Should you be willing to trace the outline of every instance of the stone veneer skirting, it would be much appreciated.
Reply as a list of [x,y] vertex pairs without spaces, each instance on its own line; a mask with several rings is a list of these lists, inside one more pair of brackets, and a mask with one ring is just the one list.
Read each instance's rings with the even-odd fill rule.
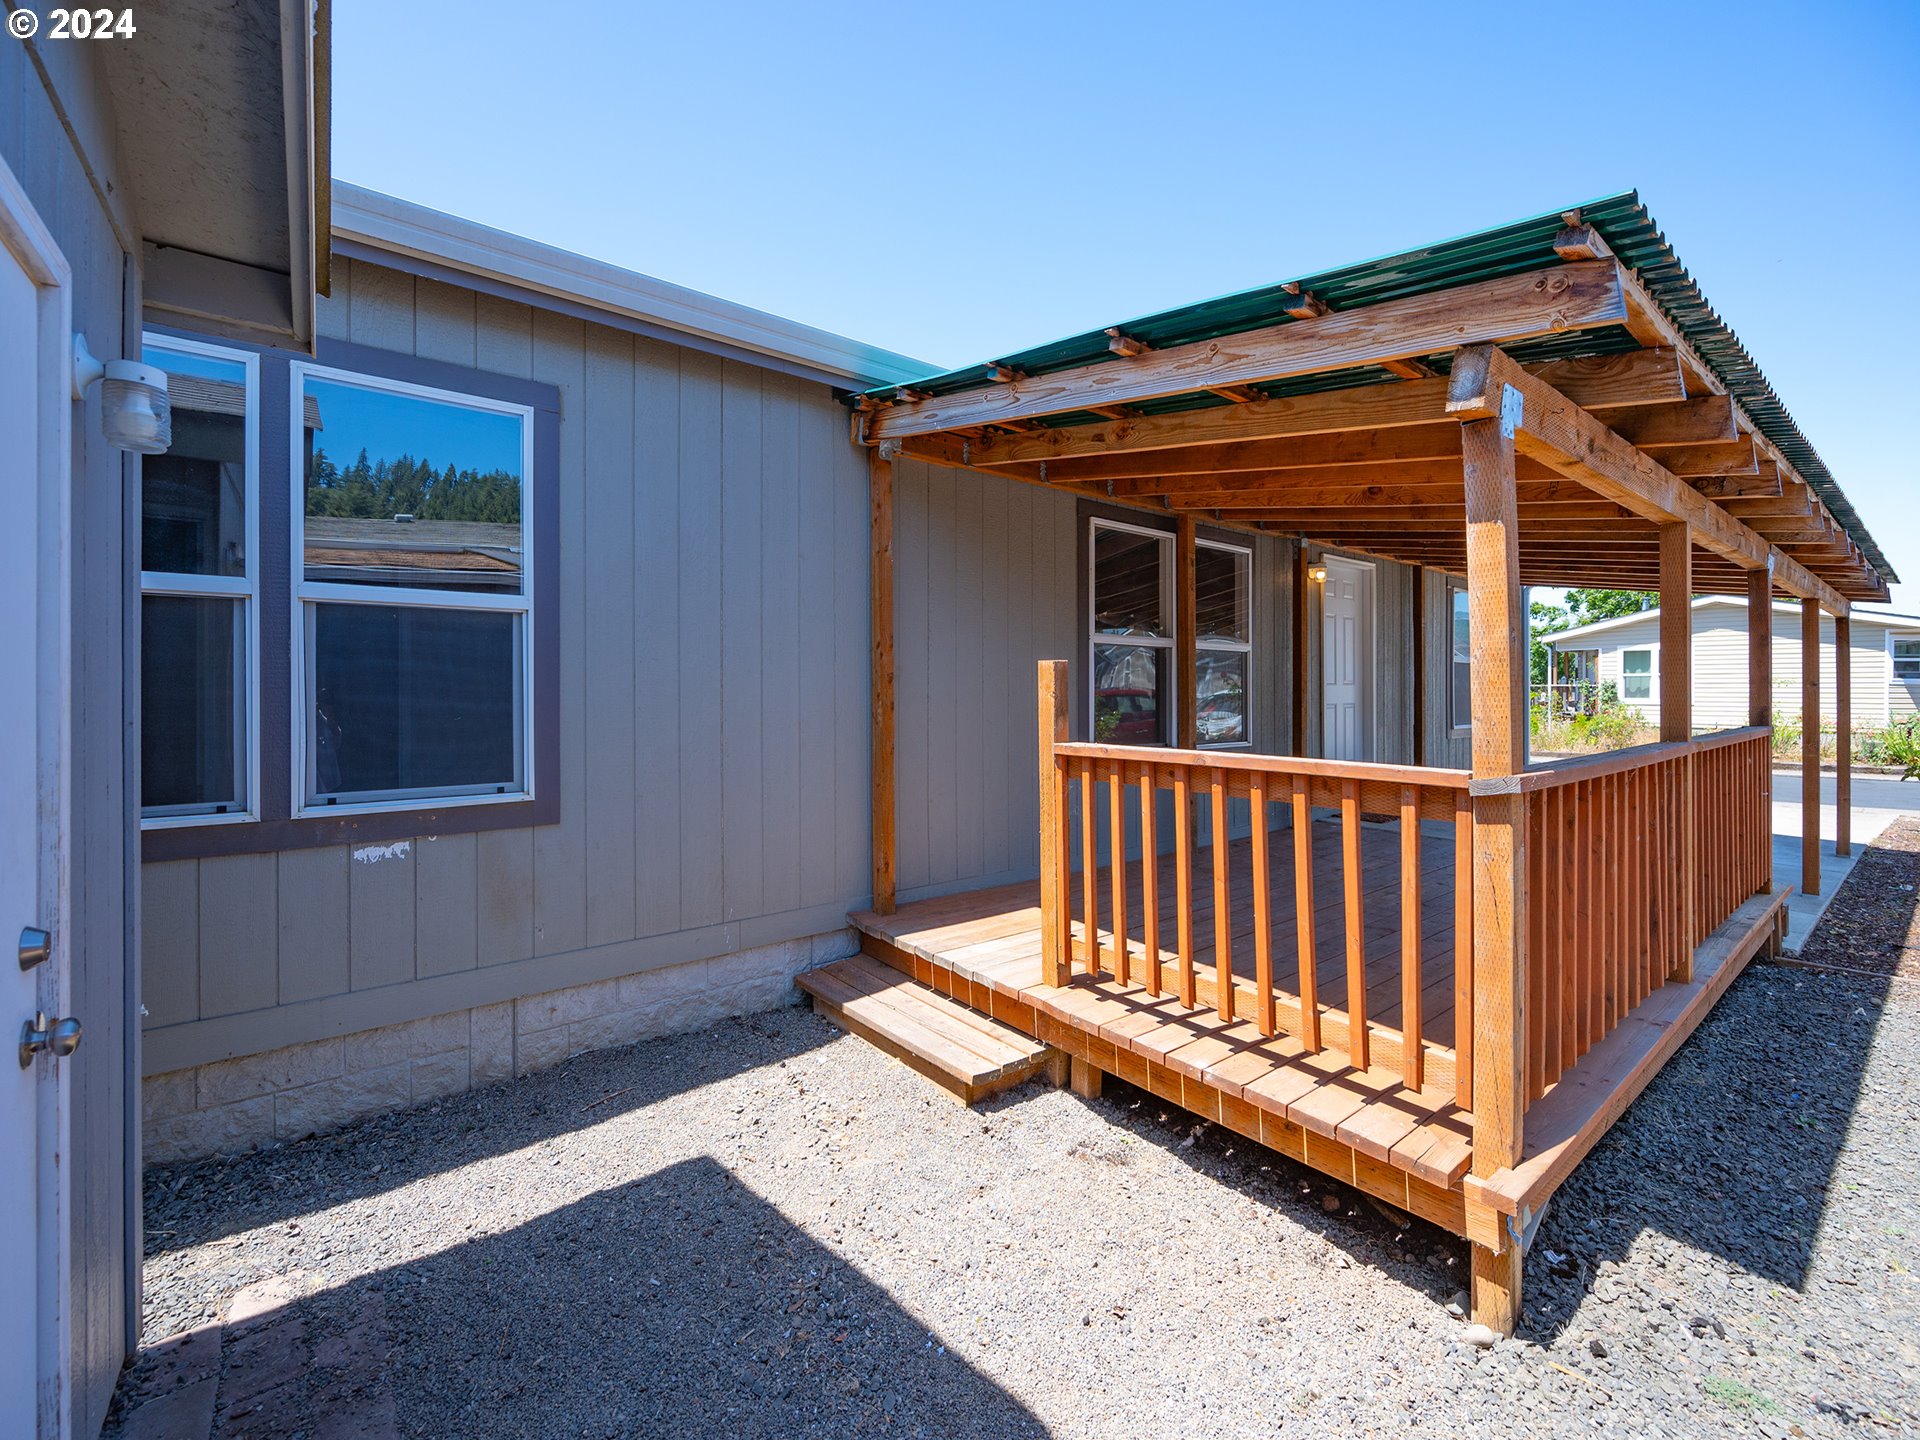
[[793,977],[803,970],[851,955],[859,948],[855,932],[844,929],[721,956],[146,1077],[143,1087],[144,1147],[148,1163],[170,1163],[251,1150],[339,1128],[359,1119],[446,1097],[553,1066],[575,1054],[695,1029],[725,1018],[798,1003]]

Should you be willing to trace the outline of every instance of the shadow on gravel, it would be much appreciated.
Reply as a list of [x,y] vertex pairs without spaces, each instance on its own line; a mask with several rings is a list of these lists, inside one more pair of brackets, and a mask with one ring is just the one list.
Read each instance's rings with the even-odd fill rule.
[[1028,1436],[1046,1433],[1038,1420],[1000,1387],[949,1352],[879,1286],[812,1239],[715,1160],[701,1156],[498,1233],[474,1239],[299,1303],[332,1310],[384,1309],[389,1331],[385,1367],[402,1433],[424,1435]]
[[1860,1098],[1879,1020],[1896,982],[1920,1001],[1920,988],[1873,971],[1912,945],[1920,919],[1920,825],[1901,821],[1864,853],[1794,966],[1754,963],[1551,1201],[1526,1266],[1523,1293],[1528,1328],[1543,1341],[1559,1335],[1589,1295],[1611,1304],[1613,1280],[1594,1274],[1602,1262],[1620,1260],[1645,1231],[1657,1232],[1682,1245],[1715,1254],[1768,1281],[1803,1292],[1842,1146]]
[[406,1125],[421,1107],[369,1119],[341,1131],[238,1158],[217,1158],[177,1167],[149,1167],[144,1178],[146,1255],[155,1256],[380,1193],[427,1177],[589,1126],[756,1068],[789,1060],[837,1037],[839,1032],[820,1027],[806,1035],[756,1025],[752,1016],[721,1022],[735,1032],[724,1043],[696,1050],[676,1045],[673,1064],[662,1063],[657,1043],[581,1054],[560,1067],[433,1102],[444,1115],[440,1143],[421,1148],[417,1128]]
[[[1354,1264],[1371,1266],[1442,1305],[1467,1286],[1469,1269],[1465,1242],[1436,1225],[1375,1203],[1355,1188],[1111,1075],[1105,1077],[1101,1100],[1090,1102],[1106,1121],[1156,1147],[1214,1183],[1229,1187],[1333,1245]],[[984,1113],[1016,1106],[1033,1092],[1020,1086],[975,1107]]]

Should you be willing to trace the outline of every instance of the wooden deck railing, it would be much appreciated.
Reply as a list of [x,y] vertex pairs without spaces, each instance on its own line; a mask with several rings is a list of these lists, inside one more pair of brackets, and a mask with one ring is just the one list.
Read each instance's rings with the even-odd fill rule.
[[[1670,978],[1689,978],[1694,948],[1749,896],[1771,884],[1769,730],[1755,727],[1556,765],[1515,777],[1526,802],[1528,863],[1526,1097],[1536,1099],[1640,1002]],[[1684,825],[1689,787],[1694,820],[1691,835]]]
[[[1176,997],[1184,1007],[1214,1008],[1223,1019],[1250,1019],[1262,1035],[1291,1034],[1311,1053],[1332,1046],[1361,1068],[1382,1064],[1417,1089],[1430,1080],[1453,1088],[1460,1104],[1471,1104],[1470,1021],[1456,1020],[1457,1046],[1423,1038],[1427,1001],[1423,961],[1434,945],[1422,930],[1421,821],[1444,821],[1453,827],[1453,872],[1471,876],[1471,821],[1467,771],[1065,741],[1065,705],[1042,681],[1042,950],[1048,984],[1062,985],[1076,969]],[[1361,817],[1399,819],[1398,1026],[1384,1024],[1369,1013],[1366,898],[1370,886],[1361,858]],[[1344,961],[1344,1005],[1324,1004],[1318,992],[1312,811],[1338,811]],[[1439,938],[1449,955],[1471,953],[1471,883],[1457,885],[1448,935]],[[1250,898],[1252,916],[1252,976],[1236,975],[1234,907]],[[1228,801],[1248,803],[1250,863],[1235,873]],[[1458,964],[1443,995],[1459,1018],[1472,1016],[1471,965]],[[1276,925],[1274,848],[1284,851],[1279,883],[1291,886],[1291,925]],[[1164,840],[1173,856],[1172,909],[1163,915],[1158,870]],[[1280,985],[1275,947],[1291,940],[1294,985]],[[1201,847],[1192,817],[1198,797],[1209,800],[1207,846]],[[1207,849],[1210,894],[1196,893],[1197,851]],[[1270,830],[1273,807],[1286,807],[1290,830]],[[1080,860],[1077,888],[1071,870],[1076,827]],[[1163,816],[1160,796],[1173,802]]]
[[[1668,979],[1690,979],[1695,948],[1749,897],[1771,885],[1770,732],[1761,726],[1545,766],[1494,782],[1473,782],[1466,771],[1245,754],[1068,742],[1064,677],[1042,668],[1040,731],[1043,968],[1047,984],[1066,985],[1076,971],[1104,976],[1298,1040],[1306,1050],[1339,1049],[1358,1067],[1397,1070],[1409,1086],[1450,1085],[1461,1108],[1473,1106],[1473,793],[1484,783],[1523,797],[1527,830],[1524,1100],[1536,1099]],[[1320,992],[1314,868],[1330,869],[1327,847],[1315,855],[1313,811],[1338,813],[1339,922],[1344,928],[1344,1004],[1328,1004]],[[1422,821],[1451,825],[1453,902],[1444,927],[1423,919]],[[1399,969],[1393,986],[1367,984],[1368,899],[1397,889]],[[1399,857],[1393,885],[1361,862],[1362,817],[1399,819]],[[1434,1004],[1453,1008],[1453,1045],[1425,1038],[1425,1022]],[[1243,862],[1230,831],[1229,800],[1250,806]],[[1422,962],[1443,952],[1452,958],[1447,984],[1427,980]],[[1173,855],[1170,895],[1158,880],[1163,848]],[[1201,797],[1209,801],[1205,846],[1193,823]],[[1252,965],[1236,953],[1236,932],[1251,931]],[[1375,1009],[1391,1010],[1397,992],[1399,1025],[1384,1024]],[[1271,830],[1274,808],[1285,807],[1291,826]]]

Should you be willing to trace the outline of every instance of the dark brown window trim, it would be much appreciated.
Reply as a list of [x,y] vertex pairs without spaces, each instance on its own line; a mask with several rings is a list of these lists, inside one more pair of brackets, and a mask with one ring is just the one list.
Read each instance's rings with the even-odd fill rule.
[[153,861],[278,852],[352,843],[383,843],[428,834],[443,835],[547,825],[560,820],[559,548],[559,390],[551,385],[337,341],[319,340],[313,361],[340,369],[526,405],[535,412],[532,487],[534,574],[533,660],[535,747],[533,800],[296,818],[291,815],[291,479],[288,473],[291,362],[309,357],[157,325],[146,327],[154,334],[215,343],[260,356],[260,644],[257,697],[261,730],[260,820],[179,826],[142,831],[142,859]]

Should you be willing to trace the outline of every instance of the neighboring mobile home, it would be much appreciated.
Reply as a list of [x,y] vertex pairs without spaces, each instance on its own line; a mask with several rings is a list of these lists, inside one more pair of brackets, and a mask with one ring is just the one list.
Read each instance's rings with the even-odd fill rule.
[[[1540,637],[1556,658],[1552,674],[1584,677],[1561,683],[1562,699],[1571,686],[1613,684],[1624,705],[1656,723],[1660,712],[1659,668],[1660,611],[1656,609],[1601,621]],[[1851,616],[1849,656],[1853,725],[1883,727],[1911,716],[1920,708],[1920,617],[1857,606]],[[1741,724],[1747,711],[1748,626],[1746,600],[1723,596],[1699,596],[1691,604],[1693,725],[1700,730]],[[1796,607],[1776,602],[1772,635],[1774,710],[1783,717],[1801,714],[1801,640]],[[1822,616],[1819,648],[1821,715],[1830,723],[1836,712],[1834,621]]]

